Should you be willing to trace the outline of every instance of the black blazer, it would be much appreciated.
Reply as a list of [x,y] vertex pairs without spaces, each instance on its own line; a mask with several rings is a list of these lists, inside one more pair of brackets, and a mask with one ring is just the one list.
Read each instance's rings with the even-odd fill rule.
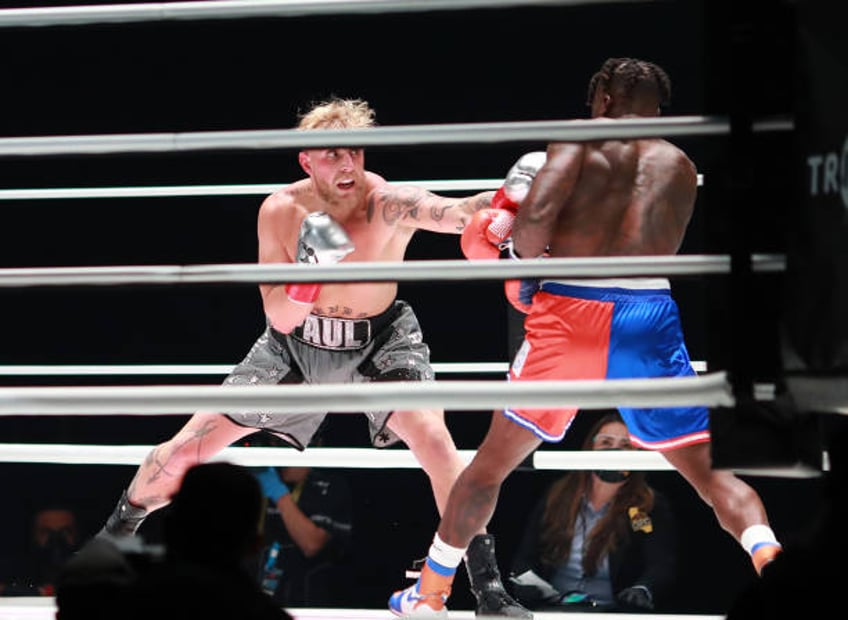
[[[678,558],[678,536],[676,520],[667,499],[654,489],[655,503],[650,515],[650,532],[646,528],[638,529],[639,523],[629,533],[629,538],[619,545],[609,557],[610,572],[613,594],[617,595],[623,589],[636,585],[643,585],[650,588],[656,610],[661,611],[665,600],[670,594],[675,581]],[[540,541],[541,523],[545,501],[544,496],[534,507],[511,566],[511,575],[519,575],[530,569],[549,583],[555,568],[541,564]],[[532,592],[521,588],[513,588],[513,594],[526,606],[538,608],[544,601],[532,600]]]

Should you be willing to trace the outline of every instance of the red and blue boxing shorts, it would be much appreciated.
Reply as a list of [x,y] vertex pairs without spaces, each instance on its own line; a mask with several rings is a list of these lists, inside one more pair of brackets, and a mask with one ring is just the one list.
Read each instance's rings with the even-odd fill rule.
[[[677,305],[671,295],[669,280],[658,278],[556,281],[543,280],[525,322],[525,338],[509,369],[509,381],[570,380],[674,377],[695,375],[685,344]],[[636,408],[618,407],[635,444],[643,449],[664,450],[709,441],[709,413],[707,407],[690,407]],[[535,408],[508,408],[503,413],[514,422],[532,431],[544,441],[557,442],[563,438],[577,412],[576,408],[541,409]]]

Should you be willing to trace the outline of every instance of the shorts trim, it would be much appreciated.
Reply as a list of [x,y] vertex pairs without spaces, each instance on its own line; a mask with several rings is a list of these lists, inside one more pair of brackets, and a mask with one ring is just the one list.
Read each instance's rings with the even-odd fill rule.
[[680,436],[665,440],[653,441],[645,441],[630,433],[632,443],[638,447],[643,449],[655,451],[665,451],[711,441],[710,430],[704,430]]
[[510,409],[504,409],[502,413],[507,418],[516,424],[530,431],[540,439],[546,442],[553,443],[559,442],[565,437],[568,427],[561,433],[557,435],[553,435],[545,432],[536,424],[527,420],[514,410]]
[[597,288],[631,290],[639,291],[643,290],[666,291],[670,291],[670,281],[666,278],[610,278],[606,279],[555,279],[557,280],[545,279],[541,280],[541,285],[542,289],[552,293],[557,291],[546,288],[547,285],[575,287],[582,288]]

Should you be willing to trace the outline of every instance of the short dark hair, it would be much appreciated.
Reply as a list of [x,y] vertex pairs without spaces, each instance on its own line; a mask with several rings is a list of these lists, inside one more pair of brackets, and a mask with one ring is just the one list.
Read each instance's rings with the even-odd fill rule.
[[624,57],[607,59],[589,81],[587,104],[591,106],[596,93],[599,88],[623,100],[631,101],[645,97],[655,98],[659,106],[665,106],[669,104],[671,96],[671,84],[669,76],[661,67],[654,63],[638,59]]

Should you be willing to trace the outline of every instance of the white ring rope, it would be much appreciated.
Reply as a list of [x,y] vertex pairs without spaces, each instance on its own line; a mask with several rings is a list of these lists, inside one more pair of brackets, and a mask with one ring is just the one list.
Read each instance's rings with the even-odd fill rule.
[[[64,364],[60,365],[0,365],[0,376],[151,376],[184,375],[199,376],[208,375],[227,376],[234,367],[230,364],[157,364],[135,365],[130,364],[110,365],[81,365]],[[430,364],[436,374],[505,374],[509,367],[509,362],[465,362],[441,363],[435,362]],[[754,395],[756,400],[774,400],[776,387],[772,384],[754,384]],[[702,373],[707,372],[707,361],[694,360],[690,362],[695,372]]]
[[[420,465],[408,449],[375,450],[371,448],[309,448],[303,452],[290,448],[253,446],[249,447],[230,447],[215,456],[213,460],[225,460],[248,466],[297,466],[367,468],[373,469],[392,468],[419,469]],[[14,463],[97,464],[120,465],[139,465],[154,446],[148,445],[85,445],[63,444],[0,444],[0,462]],[[591,469],[603,466],[616,469],[639,470],[673,469],[659,453],[637,450],[633,451],[558,451],[541,457],[544,469]],[[460,455],[467,464],[473,457],[475,450],[460,450]]]
[[716,406],[733,406],[735,400],[725,372],[715,372],[696,376],[641,379],[512,382],[504,381],[454,381],[304,384],[292,385],[238,385],[132,386],[10,387],[0,388],[0,415],[98,415],[189,414],[198,411],[251,411],[277,414],[322,411],[345,413],[372,410],[421,409],[431,407],[468,411],[493,410],[513,406],[538,407],[572,407],[598,409],[621,405],[636,407]]
[[[83,365],[61,364],[59,365],[0,365],[0,376],[143,376],[188,375],[197,376],[210,375],[227,376],[235,366],[231,364],[155,364]],[[509,367],[509,362],[467,362],[439,363],[430,363],[436,374],[505,374]],[[692,367],[697,372],[704,372],[708,369],[705,361],[691,361]]]
[[[283,183],[279,184],[192,185],[186,186],[141,186],[117,187],[59,188],[0,189],[0,200],[37,200],[110,198],[173,197],[219,196],[226,195],[269,195],[289,185]],[[495,190],[503,184],[503,178],[495,179],[441,180],[406,181],[395,181],[392,185],[414,185],[430,191],[439,192]],[[698,185],[703,186],[703,174],[698,174]]]
[[533,121],[382,126],[360,129],[318,129],[307,131],[292,129],[90,135],[74,135],[0,138],[0,156],[35,156],[121,153],[186,152],[209,150],[354,147],[421,144],[468,144],[472,143],[576,141],[657,137],[725,135],[730,133],[730,122],[726,117],[704,116],[671,116],[660,118],[610,119],[604,122],[589,120]]
[[[135,365],[128,364],[112,365],[77,365],[63,364],[61,365],[0,365],[0,376],[85,376],[127,375],[132,376],[155,375],[228,375],[234,366],[230,364],[184,364],[157,364]],[[430,363],[435,373],[454,374],[469,374],[506,373],[508,369],[508,362],[459,362],[455,363]],[[693,362],[696,371],[700,371],[698,364],[703,364],[701,370],[705,370],[705,364],[701,362]]]
[[[226,376],[233,369],[233,365],[192,364],[158,364],[136,365],[129,364],[113,365],[81,365],[64,364],[60,365],[0,365],[0,376],[146,376],[189,375],[195,376],[210,375]],[[430,364],[436,374],[505,374],[509,367],[509,362],[464,362],[442,363],[435,362]],[[754,399],[763,401],[774,400],[776,392],[775,384],[754,384]],[[695,372],[702,373],[707,371],[707,361],[694,360],[690,362]]]
[[[129,364],[111,365],[79,365],[63,364],[61,365],[0,365],[0,376],[96,376],[119,375],[129,376],[170,375],[228,375],[234,367],[232,364],[156,364],[134,365]],[[436,374],[473,374],[506,373],[509,366],[508,362],[458,362],[454,363],[430,363]],[[696,372],[706,372],[706,361],[692,361],[692,365]]]
[[[731,257],[727,255],[676,255],[672,256],[624,256],[549,258],[514,260],[434,260],[358,262],[323,265],[293,263],[190,265],[16,268],[0,269],[0,287],[104,285],[203,284],[298,282],[429,281],[497,280],[526,278],[683,276],[687,275],[731,273]],[[751,257],[753,271],[761,272],[781,272],[786,270],[786,255],[766,255],[756,254]]]
[[[303,452],[288,448],[254,446],[226,448],[210,460],[232,462],[250,467],[269,466],[294,466],[363,469],[420,469],[420,465],[408,449],[398,448],[376,450],[372,448],[309,448]],[[153,445],[26,444],[0,444],[0,463],[111,465],[138,466],[152,449]],[[675,471],[659,452],[642,450],[626,451],[537,450],[532,457],[532,467],[536,470],[585,470],[602,469],[636,471]],[[790,466],[749,469],[733,468],[739,474],[776,476],[786,478],[807,478],[820,476],[822,471],[829,470],[828,454],[824,451],[822,470],[799,464]],[[475,450],[459,450],[460,456],[466,464],[473,458]]]
[[[294,17],[310,15],[435,11],[439,10],[484,9],[519,6],[609,4],[608,0],[345,0],[214,0],[204,1],[126,4],[88,5],[57,7],[6,9],[0,10],[0,27],[29,27],[176,20],[195,20],[275,17]],[[617,1],[645,2],[650,0],[619,0]]]
[[[200,185],[178,186],[95,187],[85,188],[44,188],[22,189],[0,189],[0,200],[82,199],[95,198],[177,197],[190,196],[254,195],[266,196],[287,186],[287,183],[269,184]],[[498,189],[504,183],[503,178],[491,179],[396,181],[394,185],[414,185],[430,191],[477,191]]]

